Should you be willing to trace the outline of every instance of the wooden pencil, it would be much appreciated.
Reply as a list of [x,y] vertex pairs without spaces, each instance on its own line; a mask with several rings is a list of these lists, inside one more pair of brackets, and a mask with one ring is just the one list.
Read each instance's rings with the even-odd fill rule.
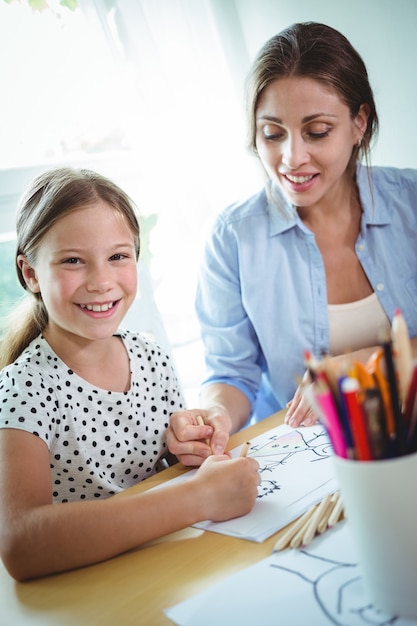
[[[308,545],[302,541],[308,539],[307,533],[313,533],[310,540],[313,538],[316,533],[322,534],[326,529],[334,526],[338,521],[343,511],[343,504],[339,493],[341,492],[337,491],[332,494],[330,494],[320,503],[314,505],[290,524],[278,539],[275,544],[273,550],[275,552],[284,550],[288,548],[297,548],[303,545]],[[311,522],[311,519],[316,512],[316,519]]]
[[250,441],[246,441],[243,445],[240,453],[240,457],[246,457],[250,447]]
[[[196,419],[199,426],[204,426],[205,424],[203,417],[201,415],[197,415]],[[210,439],[205,439],[205,443],[209,446],[210,446]]]
[[394,360],[398,377],[399,393],[401,405],[404,411],[408,391],[411,380],[413,369],[413,357],[411,344],[406,323],[400,309],[396,309],[392,322],[391,335],[394,353]]
[[317,527],[317,533],[320,534],[324,533],[328,527],[328,521],[332,512],[337,501],[338,497],[336,492],[332,494],[328,502],[328,504],[324,511]]
[[311,518],[313,517],[317,510],[319,504],[317,504],[312,506],[309,510],[310,514],[305,520],[303,524],[296,533],[293,537],[290,542],[290,548],[299,548],[302,544],[303,538],[306,531],[310,523]]
[[290,542],[300,529],[302,529],[313,513],[316,507],[316,505],[309,509],[303,514],[291,523],[277,541],[274,546],[274,551],[280,551],[285,549],[290,546]]
[[328,527],[331,528],[338,522],[343,511],[343,502],[339,492],[337,501],[329,518],[328,523]]
[[307,546],[312,540],[317,532],[317,528],[326,510],[330,500],[332,494],[328,494],[320,503],[306,527],[302,540],[302,546]]

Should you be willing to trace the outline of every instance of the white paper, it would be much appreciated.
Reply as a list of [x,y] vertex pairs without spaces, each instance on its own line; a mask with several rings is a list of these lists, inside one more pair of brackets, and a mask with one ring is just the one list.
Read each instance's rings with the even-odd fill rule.
[[[313,505],[322,500],[327,494],[335,492],[338,488],[333,465],[333,450],[324,427],[319,424],[314,426],[295,429],[285,425],[281,425],[253,439],[247,455],[256,458],[259,463],[262,480],[255,505],[250,513],[237,519],[216,523],[208,521],[197,524],[198,528],[257,542],[261,542],[285,526]],[[186,480],[194,474],[196,469],[172,480]],[[233,457],[239,456],[241,446],[231,451]]]
[[386,615],[375,608],[369,600],[363,585],[360,569],[357,564],[356,551],[346,522],[341,522],[331,530],[315,538],[307,548],[277,552],[186,601],[163,611],[177,626],[229,626],[234,623],[243,626],[253,626],[257,624],[264,626],[371,626],[416,626],[417,622]]

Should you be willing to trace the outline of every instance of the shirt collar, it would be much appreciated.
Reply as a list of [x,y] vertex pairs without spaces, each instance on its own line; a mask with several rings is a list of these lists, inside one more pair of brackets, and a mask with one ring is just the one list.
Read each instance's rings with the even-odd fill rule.
[[374,174],[373,169],[358,163],[356,173],[361,205],[363,210],[363,218],[362,223],[365,225],[383,225],[390,224],[392,220],[391,214],[378,186],[374,184]]
[[[363,211],[363,225],[383,225],[391,223],[391,216],[385,202],[379,202],[380,191],[373,184],[373,176],[372,169],[365,166],[358,162],[356,172],[357,182],[361,204]],[[266,185],[266,195],[270,217],[269,234],[272,236],[280,234],[298,225],[304,232],[310,232],[304,225],[294,207],[286,198],[279,187],[269,180]]]

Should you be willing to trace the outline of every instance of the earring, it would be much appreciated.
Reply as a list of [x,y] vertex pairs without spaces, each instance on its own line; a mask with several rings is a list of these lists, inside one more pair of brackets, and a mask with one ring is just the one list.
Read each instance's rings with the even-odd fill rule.
[[361,137],[357,139],[356,146],[359,147],[360,147],[362,142],[362,137]]

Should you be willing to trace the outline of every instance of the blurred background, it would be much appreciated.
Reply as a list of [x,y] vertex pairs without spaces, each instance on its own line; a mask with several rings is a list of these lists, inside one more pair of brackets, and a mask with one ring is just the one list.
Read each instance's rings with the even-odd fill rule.
[[190,407],[197,405],[197,390],[204,370],[203,351],[193,307],[198,267],[205,236],[216,214],[229,204],[258,190],[264,179],[256,159],[247,152],[243,95],[244,82],[250,63],[265,40],[293,22],[314,20],[331,25],[347,36],[365,60],[374,90],[382,128],[372,154],[372,164],[417,168],[414,119],[417,109],[417,83],[414,76],[417,57],[417,4],[416,0],[297,0],[87,0],[0,0],[0,322],[21,295],[14,272],[14,213],[19,197],[32,178],[49,167],[65,164],[90,167],[118,182],[136,202],[141,213],[144,251],[139,266],[140,293],[124,325],[151,334],[173,355]]

